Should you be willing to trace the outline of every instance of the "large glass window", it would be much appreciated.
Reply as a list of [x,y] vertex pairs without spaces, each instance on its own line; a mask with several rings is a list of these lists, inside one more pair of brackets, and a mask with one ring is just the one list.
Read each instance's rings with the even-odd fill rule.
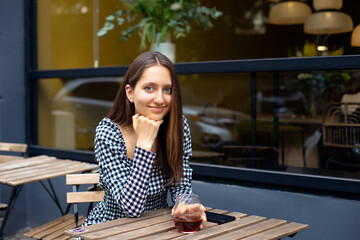
[[[331,110],[328,105],[333,102],[340,104],[343,96],[358,90],[354,88],[359,80],[353,77],[356,71],[333,72],[327,71],[303,72],[285,72],[279,75],[278,86],[274,85],[273,74],[267,73],[257,73],[256,100],[256,120],[251,118],[251,77],[249,73],[227,74],[204,74],[180,75],[183,98],[183,113],[187,117],[191,131],[193,150],[192,162],[293,172],[299,172],[360,178],[357,141],[360,134],[358,123],[350,122],[351,129],[346,133],[346,123],[343,118],[336,122],[334,119],[326,120]],[[93,151],[93,144],[95,129],[98,123],[110,109],[123,77],[100,77],[96,78],[54,79],[39,80],[39,145],[67,149],[88,150]],[[351,141],[345,147],[324,142],[324,138],[331,138],[337,137],[344,143]],[[360,104],[360,99],[350,107],[356,109],[348,115],[355,121],[360,121],[357,109]],[[329,123],[337,136],[331,135],[323,128]],[[345,105],[339,105],[338,114],[346,114]],[[274,121],[274,112],[278,113],[277,126]],[[335,130],[335,126],[341,126],[340,130]]]
[[[189,64],[178,64],[183,98],[183,112],[188,120],[191,130],[193,150],[192,163],[205,163],[222,170],[222,166],[232,166],[226,169],[255,169],[345,178],[353,180],[360,179],[359,137],[358,128],[360,118],[357,110],[360,100],[355,97],[360,88],[355,85],[360,80],[354,77],[360,67],[352,64],[352,71],[345,63],[344,70],[300,71],[294,58],[289,58],[291,63],[278,70],[274,64],[274,70],[267,66],[281,61],[268,59],[304,56],[321,56],[325,63],[330,59],[324,55],[347,55],[360,54],[360,48],[350,46],[351,32],[328,35],[310,35],[304,33],[303,25],[273,25],[268,22],[269,9],[277,1],[248,0],[240,1],[230,0],[201,2],[209,7],[216,6],[224,15],[214,22],[214,28],[207,32],[195,25],[187,38],[173,39],[176,46],[176,62],[185,62]],[[95,128],[100,120],[108,113],[122,79],[113,70],[118,68],[89,69],[100,67],[127,65],[141,52],[139,36],[135,34],[127,42],[120,42],[121,28],[114,29],[104,38],[95,37],[97,30],[103,25],[105,17],[124,7],[120,0],[37,0],[37,53],[39,69],[35,69],[32,73],[37,83],[37,133],[31,138],[40,147],[51,147],[61,151],[84,150],[93,153]],[[360,22],[358,11],[360,3],[356,1],[344,1],[341,11],[350,15],[356,27]],[[231,61],[220,61],[213,65],[205,62],[205,67],[215,66],[217,73],[210,74],[211,70],[189,62],[210,61],[216,60],[242,60],[244,68],[234,68]],[[328,51],[321,51],[316,48],[322,42],[328,47]],[[309,60],[314,61],[318,58],[300,59],[300,64]],[[72,68],[89,68],[72,71],[66,71]],[[313,1],[302,1],[311,6]],[[258,64],[258,59],[263,65]]]
[[[269,8],[276,3],[260,0],[228,0],[218,1],[200,1],[210,7],[215,7],[223,12],[223,16],[213,22],[214,26],[210,31],[206,31],[194,24],[191,31],[185,38],[173,39],[176,46],[176,62],[186,62],[220,60],[270,58],[324,55],[324,52],[317,51],[317,45],[322,44],[329,48],[326,55],[347,55],[360,53],[360,48],[351,46],[351,32],[328,35],[319,35],[305,34],[303,24],[291,25],[277,25],[269,24],[268,19]],[[78,68],[100,66],[128,65],[141,52],[145,50],[139,50],[140,40],[138,34],[133,34],[128,41],[120,42],[121,32],[130,26],[118,27],[111,31],[104,37],[96,37],[96,32],[104,23],[107,16],[124,7],[121,0],[69,0],[65,1],[57,0],[38,0],[38,62],[39,69],[55,69]],[[344,1],[341,11],[350,15],[355,26],[360,23],[360,16],[357,11],[360,7],[360,1]],[[304,2],[312,8],[312,1]]]

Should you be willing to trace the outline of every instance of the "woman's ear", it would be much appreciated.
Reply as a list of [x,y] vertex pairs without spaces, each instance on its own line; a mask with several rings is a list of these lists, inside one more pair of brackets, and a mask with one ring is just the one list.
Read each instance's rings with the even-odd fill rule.
[[129,84],[128,83],[125,87],[125,91],[128,99],[131,103],[134,101],[133,98],[133,90]]

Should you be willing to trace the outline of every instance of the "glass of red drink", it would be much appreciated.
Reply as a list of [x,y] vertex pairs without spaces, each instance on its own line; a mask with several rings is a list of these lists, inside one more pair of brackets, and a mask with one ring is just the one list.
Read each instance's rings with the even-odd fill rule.
[[199,230],[200,226],[202,222],[202,215],[200,199],[198,195],[194,194],[182,194],[177,196],[175,204],[173,208],[173,217],[175,225],[179,232],[184,233],[193,233]]

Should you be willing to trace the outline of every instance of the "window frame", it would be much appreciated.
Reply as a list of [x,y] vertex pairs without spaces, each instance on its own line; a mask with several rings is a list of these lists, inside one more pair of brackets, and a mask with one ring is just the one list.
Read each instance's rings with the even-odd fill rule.
[[[74,151],[38,146],[38,129],[37,109],[38,83],[39,79],[64,78],[89,77],[116,77],[125,75],[128,66],[54,70],[37,70],[37,39],[36,14],[37,0],[26,0],[25,5],[26,12],[25,21],[25,54],[26,58],[25,65],[26,79],[25,83],[26,95],[26,139],[28,146],[28,155],[34,155],[43,154],[63,158],[73,159],[91,163],[95,162],[94,153],[86,151]],[[279,73],[284,72],[299,71],[336,70],[347,70],[360,69],[360,55],[346,55],[342,56],[334,56],[286,58],[252,59],[240,60],[174,63],[178,74],[205,74],[228,73],[251,73],[251,79],[251,118],[251,132],[254,136],[256,132],[256,72],[267,72],[273,74],[273,79],[275,98],[279,88]],[[343,193],[360,194],[360,179],[335,178],[337,177],[293,173],[256,169],[224,166],[205,164],[191,163],[195,179],[210,178],[230,180],[235,182],[239,181],[290,187],[297,187],[315,190],[322,190]],[[279,119],[278,112],[274,112],[274,135],[275,147],[278,147],[278,127]],[[275,104],[275,110],[279,107]]]

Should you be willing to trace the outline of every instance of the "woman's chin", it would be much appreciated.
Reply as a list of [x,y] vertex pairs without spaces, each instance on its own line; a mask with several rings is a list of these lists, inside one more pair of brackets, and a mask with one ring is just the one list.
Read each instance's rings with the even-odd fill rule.
[[155,121],[159,121],[163,119],[165,117],[161,114],[140,114],[150,119]]

